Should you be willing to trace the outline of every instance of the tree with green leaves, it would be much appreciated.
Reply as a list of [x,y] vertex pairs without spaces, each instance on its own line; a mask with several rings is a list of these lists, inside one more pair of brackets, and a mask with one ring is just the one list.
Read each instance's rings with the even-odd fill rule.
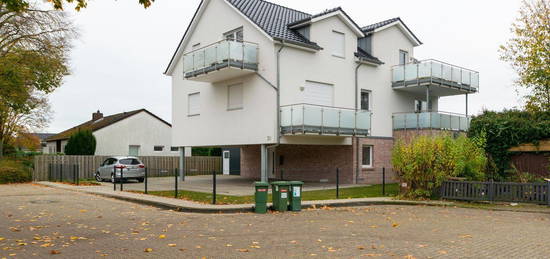
[[550,1],[546,0],[524,0],[517,19],[512,25],[511,29],[513,36],[505,45],[500,47],[501,59],[510,63],[517,72],[520,78],[516,81],[517,85],[530,91],[530,93],[525,97],[526,101],[525,108],[530,111],[550,111]]
[[96,140],[94,134],[89,130],[79,130],[70,137],[66,146],[65,147],[65,155],[94,155],[96,147]]
[[11,11],[6,3],[0,1],[0,158],[3,154],[3,146],[12,142],[17,134],[23,132],[44,127],[49,122],[50,112],[46,96],[61,85],[63,77],[69,74],[68,60],[71,47],[71,41],[78,36],[76,30],[71,21],[64,12],[53,10],[44,10],[30,6],[23,12]]
[[[27,0],[0,0],[0,4],[5,6],[9,11],[22,12],[28,10],[32,4]],[[48,0],[56,10],[63,10],[66,4],[74,4],[76,10],[78,11],[82,9],[87,7],[88,1],[86,0]],[[138,0],[139,4],[140,4],[147,8],[155,1],[153,0]]]

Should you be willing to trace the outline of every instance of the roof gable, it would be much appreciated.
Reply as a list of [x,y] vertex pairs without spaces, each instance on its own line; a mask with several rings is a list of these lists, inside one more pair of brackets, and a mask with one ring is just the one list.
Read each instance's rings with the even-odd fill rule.
[[341,7],[330,9],[325,11],[306,18],[289,24],[288,25],[289,28],[298,28],[305,25],[313,23],[335,16],[339,17],[358,37],[363,37],[365,36],[361,28],[353,21]]
[[400,18],[401,17],[395,17],[397,18],[393,18],[366,26],[360,29],[366,34],[369,34],[384,30],[393,26],[398,26],[398,27],[407,37],[415,46],[418,46],[422,44],[422,43],[416,36]]
[[45,141],[49,141],[64,140],[69,138],[78,131],[83,130],[89,130],[93,132],[103,128],[107,127],[132,116],[142,112],[145,112],[167,125],[171,128],[171,124],[163,120],[159,117],[145,109],[140,109],[132,111],[120,113],[104,117],[98,120],[91,120],[83,123],[53,136],[47,138]]

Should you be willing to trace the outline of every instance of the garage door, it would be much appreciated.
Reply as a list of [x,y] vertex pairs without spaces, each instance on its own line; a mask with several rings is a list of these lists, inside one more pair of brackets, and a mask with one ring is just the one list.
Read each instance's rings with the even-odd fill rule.
[[333,106],[333,96],[334,92],[333,85],[321,83],[316,82],[306,81],[304,92],[304,103],[309,104],[329,106]]

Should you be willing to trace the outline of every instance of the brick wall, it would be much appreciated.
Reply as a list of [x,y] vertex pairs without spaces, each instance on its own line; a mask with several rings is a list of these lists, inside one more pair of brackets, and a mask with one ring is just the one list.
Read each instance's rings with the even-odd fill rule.
[[241,172],[240,174],[242,177],[259,180],[261,176],[260,172],[261,168],[261,152],[260,145],[252,145],[248,146],[242,146],[241,149],[240,160],[241,158]]
[[[378,184],[382,183],[382,177],[383,175],[382,170],[385,168],[386,183],[397,182],[396,175],[391,168],[392,168],[391,161],[392,150],[394,141],[393,138],[358,138],[359,142],[359,163],[357,163],[356,149],[357,139],[354,139],[353,158],[354,168],[359,165],[359,173],[357,183]],[[362,148],[364,145],[368,145],[372,146],[372,155],[373,163],[372,168],[364,168],[362,165]]]

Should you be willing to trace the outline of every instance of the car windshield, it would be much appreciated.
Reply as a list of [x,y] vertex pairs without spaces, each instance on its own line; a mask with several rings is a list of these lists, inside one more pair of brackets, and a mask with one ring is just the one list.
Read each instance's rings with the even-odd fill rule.
[[127,159],[123,159],[119,160],[119,163],[125,165],[139,165],[140,163],[140,161],[136,159],[130,158],[125,158]]

